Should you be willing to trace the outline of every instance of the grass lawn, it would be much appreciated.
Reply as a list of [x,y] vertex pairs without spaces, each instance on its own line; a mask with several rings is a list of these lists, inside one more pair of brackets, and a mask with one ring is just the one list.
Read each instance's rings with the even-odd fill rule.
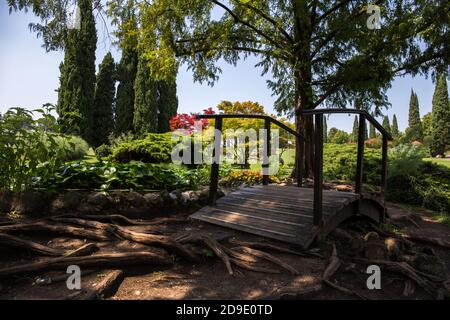
[[426,158],[422,160],[429,161],[436,163],[440,165],[446,166],[446,167],[450,168],[450,159],[442,159],[430,158]]

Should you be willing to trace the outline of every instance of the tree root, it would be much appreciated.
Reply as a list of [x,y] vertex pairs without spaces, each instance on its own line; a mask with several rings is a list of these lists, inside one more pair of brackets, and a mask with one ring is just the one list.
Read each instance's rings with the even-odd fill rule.
[[0,269],[0,278],[45,272],[51,270],[64,269],[71,265],[76,265],[80,267],[96,267],[100,266],[104,267],[108,267],[128,265],[151,265],[166,266],[171,265],[173,261],[170,256],[159,253],[153,253],[148,251],[104,254],[93,255],[84,257],[67,257],[53,258],[43,261],[19,265]]
[[235,239],[231,239],[229,242],[240,246],[253,248],[256,249],[265,249],[289,254],[301,256],[303,257],[310,256],[319,258],[323,258],[323,256],[317,253],[312,252],[308,251],[296,251],[282,247],[267,243],[261,242],[252,242],[240,241]]

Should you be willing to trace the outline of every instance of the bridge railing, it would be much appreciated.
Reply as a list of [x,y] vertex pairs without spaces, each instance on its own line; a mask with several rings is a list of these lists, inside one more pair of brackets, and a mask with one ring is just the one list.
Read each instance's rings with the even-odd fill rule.
[[[264,120],[264,127],[266,135],[263,151],[263,167],[268,168],[269,164],[269,158],[271,154],[271,124],[273,124],[288,132],[296,137],[296,143],[300,144],[304,142],[303,136],[301,134],[287,126],[281,122],[269,116],[264,115],[246,114],[215,114],[209,115],[196,115],[197,119],[215,119],[215,129],[221,133],[220,137],[215,135],[214,140],[214,150],[211,169],[210,182],[209,202],[211,206],[216,203],[219,177],[219,171],[222,136],[223,120],[232,118],[243,119],[259,119]],[[301,186],[302,176],[301,167],[299,167],[297,171],[297,176],[298,186]],[[268,186],[269,180],[269,176],[266,169],[263,176],[263,184]]]
[[[353,109],[313,109],[301,111],[301,115],[314,117],[314,163],[313,167],[314,179],[314,225],[321,226],[323,219],[322,213],[323,175],[323,120],[324,114],[359,114],[359,123],[357,149],[357,166],[355,180],[355,193],[360,194],[362,193],[364,146],[366,127],[366,120],[370,122],[382,135],[382,171],[380,193],[383,203],[385,198],[385,194],[387,177],[387,161],[388,141],[393,140],[391,134],[372,116],[366,111]],[[299,162],[303,162],[301,159]]]

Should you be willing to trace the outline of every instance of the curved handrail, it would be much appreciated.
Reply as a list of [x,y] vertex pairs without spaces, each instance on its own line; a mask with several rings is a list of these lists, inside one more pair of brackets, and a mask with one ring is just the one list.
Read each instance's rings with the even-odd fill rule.
[[351,109],[313,109],[309,110],[304,110],[299,113],[303,115],[327,114],[356,114],[363,115],[381,134],[387,138],[387,140],[392,141],[393,139],[392,135],[388,131],[371,115],[365,110]]
[[228,118],[234,118],[257,119],[268,120],[270,121],[281,128],[292,134],[298,138],[303,139],[302,135],[296,131],[270,116],[265,115],[249,114],[212,114],[210,115],[196,115],[196,118],[201,119],[210,119],[223,118],[221,119]]

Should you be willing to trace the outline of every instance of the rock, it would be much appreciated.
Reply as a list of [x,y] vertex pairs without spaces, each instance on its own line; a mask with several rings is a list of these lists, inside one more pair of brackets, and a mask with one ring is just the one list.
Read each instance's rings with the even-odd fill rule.
[[82,193],[75,191],[70,191],[72,192],[68,192],[61,194],[57,195],[55,199],[51,202],[50,207],[50,212],[53,213],[57,213],[69,211],[75,211],[78,207],[83,201],[84,196]]
[[364,238],[365,241],[375,241],[379,240],[379,236],[378,233],[374,232],[370,232],[366,234]]
[[97,193],[90,194],[87,198],[87,203],[92,206],[96,208],[94,209],[100,210],[105,208],[112,203],[112,199],[109,196],[102,192],[95,192]]
[[199,192],[195,191],[190,191],[189,193],[190,201],[193,202],[198,202],[200,197],[199,194]]
[[445,277],[447,271],[445,263],[441,259],[436,256],[429,255],[421,253],[419,253],[412,258],[411,263],[413,267],[420,271],[441,277]]
[[51,203],[52,194],[44,192],[29,191],[27,192],[16,193],[13,198],[11,210],[19,214],[45,214],[48,212],[50,203]]
[[181,195],[180,201],[182,205],[188,205],[191,201],[191,199],[190,192],[182,192]]
[[435,256],[436,254],[434,250],[435,249],[433,249],[429,247],[424,247],[422,250],[423,253],[427,255],[430,255]]
[[157,193],[153,192],[155,193],[148,193],[144,195],[144,198],[148,207],[154,208],[158,208],[162,206],[163,204],[163,200],[160,194],[161,193]]
[[385,240],[385,244],[387,252],[389,258],[392,259],[396,260],[399,256],[401,252],[400,248],[400,244],[397,239],[393,238],[386,238]]
[[11,210],[12,203],[13,197],[13,193],[10,191],[5,189],[1,189],[3,190],[0,190],[0,212],[7,213],[9,213]]
[[353,190],[352,186],[348,185],[338,185],[336,187],[335,185],[335,189],[338,191],[345,192],[352,192]]
[[130,206],[136,208],[142,208],[146,206],[146,201],[144,197],[144,196],[137,192],[130,192],[127,196],[127,201]]

